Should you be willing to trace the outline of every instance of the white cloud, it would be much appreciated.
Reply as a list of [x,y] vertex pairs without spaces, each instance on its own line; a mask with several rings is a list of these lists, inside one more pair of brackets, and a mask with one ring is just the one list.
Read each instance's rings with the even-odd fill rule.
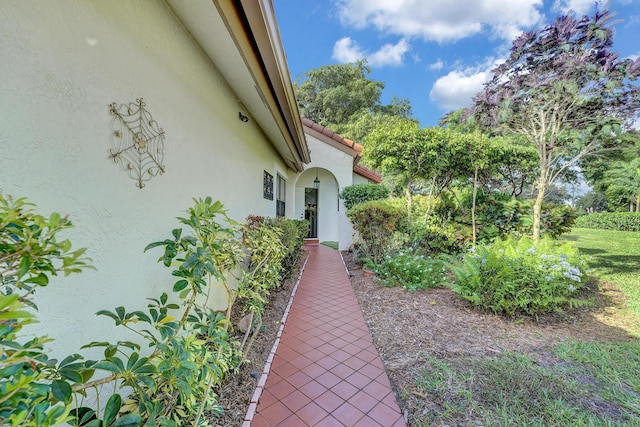
[[390,66],[395,66],[402,65],[404,55],[409,49],[408,44],[404,38],[396,44],[386,44],[367,58],[369,63],[373,67],[377,66],[378,67],[389,65]]
[[492,60],[481,67],[477,68],[469,68],[462,70],[454,70],[436,80],[432,87],[429,95],[431,100],[437,104],[440,109],[450,111],[471,106],[473,97],[483,89],[483,85],[492,77],[492,71],[498,63]]
[[336,42],[334,45],[332,58],[341,63],[346,63],[355,62],[359,60],[363,59],[367,56],[362,50],[359,45],[355,42],[349,37],[344,37]]
[[599,0],[555,0],[552,9],[553,10],[561,12],[565,14],[572,12],[579,16],[592,13],[593,12],[595,3],[599,3],[599,7],[601,10],[604,5],[603,1]]
[[543,4],[543,0],[476,0],[471,7],[468,2],[445,0],[380,0],[336,0],[341,21],[346,26],[353,26],[359,29],[373,27],[386,34],[399,35],[406,38],[421,38],[427,41],[447,42],[454,41],[477,34],[486,29],[496,36],[510,41],[526,27],[532,27],[540,21],[542,16],[538,10]]
[[360,45],[349,37],[346,37],[339,40],[334,44],[333,55],[333,59],[341,63],[354,62],[361,59],[367,59],[369,65],[372,67],[395,66],[402,65],[404,56],[409,50],[409,45],[407,41],[403,39],[395,44],[385,44],[375,52],[370,54],[363,50]]
[[444,66],[444,62],[440,59],[437,60],[437,61],[431,64],[430,64],[428,68],[433,71],[437,71],[441,70]]

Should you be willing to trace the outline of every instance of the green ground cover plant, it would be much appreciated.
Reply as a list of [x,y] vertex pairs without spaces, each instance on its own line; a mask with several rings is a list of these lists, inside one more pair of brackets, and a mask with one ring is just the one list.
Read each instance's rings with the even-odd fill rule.
[[476,246],[460,258],[448,256],[448,265],[455,279],[451,286],[453,291],[476,307],[506,316],[525,315],[534,316],[560,310],[564,307],[584,306],[589,302],[580,298],[579,294],[586,281],[586,261],[570,243],[561,244],[548,238],[535,242],[532,238],[508,236],[504,239],[497,239],[491,244]]
[[337,241],[325,241],[320,243],[322,244],[333,249],[338,250],[339,246],[339,245]]
[[448,283],[446,275],[447,270],[441,260],[409,252],[401,252],[395,255],[390,255],[386,256],[382,263],[374,269],[378,276],[378,281],[381,285],[391,287],[400,286],[409,291],[415,291],[419,289],[424,289],[437,287],[441,287]]

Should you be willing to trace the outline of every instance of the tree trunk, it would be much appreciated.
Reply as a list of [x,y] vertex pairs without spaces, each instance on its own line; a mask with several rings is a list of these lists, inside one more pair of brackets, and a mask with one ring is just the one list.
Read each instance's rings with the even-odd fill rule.
[[538,193],[534,203],[533,210],[533,219],[532,236],[535,241],[539,240],[541,235],[541,219],[542,205],[546,188],[546,184],[540,183],[538,187]]
[[472,241],[475,246],[476,243],[476,224],[475,211],[477,194],[478,180],[478,167],[476,167],[474,174],[474,182],[471,213],[472,219]]
[[639,212],[640,214],[640,196],[639,196],[636,201],[636,212]]
[[407,202],[408,216],[411,217],[412,211],[412,198],[411,187],[412,179],[409,179],[407,183],[406,189],[405,192],[407,200]]

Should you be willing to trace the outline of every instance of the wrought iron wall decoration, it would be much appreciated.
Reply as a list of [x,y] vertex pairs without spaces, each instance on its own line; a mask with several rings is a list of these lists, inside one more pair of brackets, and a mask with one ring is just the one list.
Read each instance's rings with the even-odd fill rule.
[[110,150],[110,157],[116,163],[120,163],[124,170],[129,172],[130,176],[137,181],[137,187],[141,189],[145,186],[145,182],[157,175],[166,172],[163,163],[165,134],[146,108],[146,105],[142,98],[138,98],[135,103],[123,104],[112,103],[109,107],[113,118],[112,124],[114,131],[112,138],[112,146]]
[[265,171],[262,172],[264,172],[263,177],[263,196],[264,198],[269,200],[273,200],[273,177],[269,172]]

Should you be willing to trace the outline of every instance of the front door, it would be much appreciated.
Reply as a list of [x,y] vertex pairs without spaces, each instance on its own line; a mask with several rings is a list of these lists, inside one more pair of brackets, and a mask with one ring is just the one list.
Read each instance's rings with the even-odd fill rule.
[[308,238],[318,238],[318,189],[314,188],[305,188],[305,220],[309,221],[309,229]]

